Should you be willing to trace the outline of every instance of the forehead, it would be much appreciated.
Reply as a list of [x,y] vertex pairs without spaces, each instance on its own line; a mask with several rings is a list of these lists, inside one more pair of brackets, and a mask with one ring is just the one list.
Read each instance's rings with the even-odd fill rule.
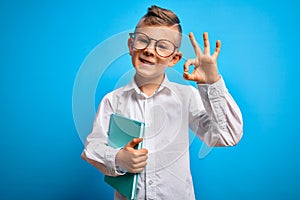
[[170,27],[168,26],[138,26],[135,31],[144,33],[150,37],[157,40],[162,39],[166,39],[171,41],[177,44],[180,37],[180,33],[178,32],[178,28],[175,26]]

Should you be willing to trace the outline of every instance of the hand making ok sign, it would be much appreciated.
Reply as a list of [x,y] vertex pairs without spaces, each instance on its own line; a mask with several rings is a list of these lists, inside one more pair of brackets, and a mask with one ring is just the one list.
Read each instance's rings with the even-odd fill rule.
[[[215,82],[219,80],[220,78],[219,74],[218,73],[217,62],[217,58],[220,52],[221,43],[219,39],[216,43],[216,48],[213,54],[211,56],[210,51],[210,45],[207,32],[206,31],[203,35],[204,45],[204,52],[202,52],[192,32],[189,34],[190,40],[194,49],[196,56],[196,58],[186,60],[185,64],[184,65],[184,72],[183,76],[186,80],[190,80],[195,81],[199,83],[203,83],[210,84]],[[194,66],[194,70],[190,75],[189,72],[189,68],[192,64]]]

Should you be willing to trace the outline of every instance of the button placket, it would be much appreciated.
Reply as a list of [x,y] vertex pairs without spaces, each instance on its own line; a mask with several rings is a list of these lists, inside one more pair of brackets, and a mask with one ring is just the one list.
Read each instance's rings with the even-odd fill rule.
[[151,110],[153,106],[153,97],[150,97],[145,99],[145,110],[146,130],[146,138],[147,142],[146,142],[148,150],[148,157],[146,169],[146,181],[145,179],[147,193],[146,194],[146,199],[155,199],[156,195],[155,173],[155,138],[151,136],[153,135],[152,130],[150,126],[152,125],[153,121],[152,117]]
[[146,98],[144,103],[145,107],[144,106],[145,110],[145,116],[144,114],[145,118],[146,126],[147,127],[151,126],[152,122],[151,110],[152,104],[152,98]]

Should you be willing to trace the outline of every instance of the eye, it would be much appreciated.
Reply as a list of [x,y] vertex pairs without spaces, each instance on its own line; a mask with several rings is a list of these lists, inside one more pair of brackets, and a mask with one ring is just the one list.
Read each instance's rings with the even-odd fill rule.
[[168,49],[168,47],[166,45],[162,44],[158,44],[157,47],[161,49]]
[[136,42],[147,44],[148,44],[149,40],[144,36],[137,36],[136,38]]
[[167,41],[159,41],[157,44],[157,48],[161,49],[162,50],[171,50],[173,48],[171,43]]

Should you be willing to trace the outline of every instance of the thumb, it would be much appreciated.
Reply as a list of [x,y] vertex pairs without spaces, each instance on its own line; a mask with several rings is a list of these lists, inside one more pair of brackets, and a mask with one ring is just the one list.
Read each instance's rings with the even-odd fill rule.
[[143,139],[144,138],[136,138],[132,139],[130,142],[129,141],[125,147],[125,149],[132,148],[133,148],[140,143]]
[[183,76],[184,78],[184,79],[188,80],[192,80],[193,82],[194,78],[194,74],[189,74],[188,72],[184,72]]

